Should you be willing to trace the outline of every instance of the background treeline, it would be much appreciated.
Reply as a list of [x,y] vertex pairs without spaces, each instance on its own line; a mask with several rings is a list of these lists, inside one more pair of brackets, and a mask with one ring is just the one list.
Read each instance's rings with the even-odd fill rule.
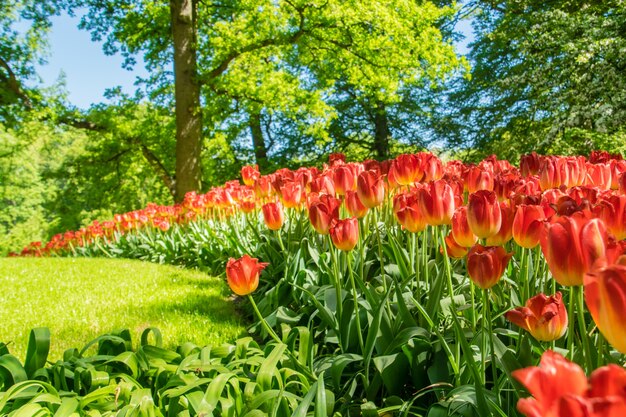
[[[626,5],[621,1],[474,1],[457,4],[449,1],[367,0],[245,0],[155,2],[151,0],[24,0],[0,5],[0,254],[20,249],[25,243],[147,205],[149,201],[166,204],[180,200],[186,191],[198,188],[203,190],[237,177],[241,166],[256,162],[264,174],[283,167],[320,164],[330,152],[345,152],[351,159],[385,159],[397,153],[427,149],[466,160],[478,160],[492,152],[515,163],[526,152],[584,154],[596,148],[623,154],[626,149]],[[136,94],[127,97],[112,86],[108,93],[109,102],[81,112],[66,101],[62,84],[46,88],[40,87],[34,65],[45,57],[50,17],[63,13],[74,15],[78,25],[104,44],[105,53],[121,53],[130,67],[140,55],[150,75],[138,81]],[[457,22],[471,21],[474,39],[466,56],[460,56],[452,45],[460,38]]]

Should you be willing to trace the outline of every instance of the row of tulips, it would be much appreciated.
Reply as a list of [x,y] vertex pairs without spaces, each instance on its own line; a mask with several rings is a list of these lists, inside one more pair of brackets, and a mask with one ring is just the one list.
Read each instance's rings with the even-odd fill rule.
[[[362,375],[362,396],[381,400],[385,395],[408,395],[406,386],[397,387],[385,374],[409,366],[413,386],[417,391],[448,381],[455,387],[473,386],[480,415],[509,411],[500,398],[494,402],[501,409],[495,412],[482,386],[497,391],[518,391],[514,378],[524,384],[535,399],[519,401],[519,411],[528,416],[621,415],[611,404],[624,400],[624,376],[609,364],[623,359],[603,342],[605,338],[619,352],[626,353],[626,327],[620,318],[626,309],[626,162],[619,156],[596,151],[588,157],[522,156],[519,169],[492,156],[475,165],[441,161],[430,153],[406,154],[386,162],[347,163],[342,155],[334,154],[323,168],[282,169],[270,175],[261,175],[253,165],[242,168],[243,185],[235,180],[201,195],[190,193],[181,205],[167,207],[150,206],[142,211],[116,216],[112,222],[97,223],[79,232],[58,236],[46,245],[34,244],[24,249],[24,255],[71,254],[78,248],[109,245],[152,228],[167,234],[171,224],[180,230],[206,221],[206,228],[227,225],[224,230],[251,244],[235,246],[242,258],[228,260],[225,274],[234,293],[248,297],[265,334],[281,344],[280,330],[310,313],[309,326],[317,326],[320,356],[332,355],[331,367],[358,361],[353,374]],[[550,392],[554,371],[545,369],[575,367],[547,348],[559,350],[592,374],[590,382]],[[424,361],[408,351],[416,348],[417,329],[425,329],[433,338]],[[545,351],[539,371],[522,370],[522,355],[530,347],[536,355]],[[444,353],[450,377],[434,378],[434,359]],[[532,342],[504,321],[504,317],[530,334],[538,342]],[[312,377],[325,367],[323,362],[306,364]],[[337,378],[335,390],[345,389],[356,380]],[[419,366],[429,369],[428,382],[420,382]],[[271,264],[273,269],[260,286],[260,272]],[[258,308],[251,294],[258,290],[263,296]],[[392,342],[403,339],[408,348]],[[510,362],[507,352],[520,358]],[[591,318],[603,336],[589,323]],[[448,412],[456,407],[448,401]],[[569,378],[565,371],[558,378]]]

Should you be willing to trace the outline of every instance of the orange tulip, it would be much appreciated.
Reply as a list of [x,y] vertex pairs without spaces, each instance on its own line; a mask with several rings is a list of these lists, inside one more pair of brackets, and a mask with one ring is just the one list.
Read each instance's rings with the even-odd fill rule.
[[505,313],[506,318],[513,323],[529,332],[536,339],[540,341],[551,341],[556,340],[563,336],[567,328],[568,320],[567,312],[562,300],[562,295],[559,291],[555,295],[548,297],[543,294],[539,294],[531,298],[526,302],[525,307],[518,307]]
[[467,219],[467,206],[461,206],[456,209],[452,219],[452,224],[451,233],[457,245],[468,248],[474,245],[477,241],[477,237],[470,228]]
[[539,243],[541,233],[543,229],[543,222],[545,219],[545,214],[543,208],[537,205],[528,205],[522,204],[517,207],[512,227],[512,232],[513,238],[517,244],[525,248],[535,248]]
[[246,254],[244,256],[236,260],[231,257],[227,263],[226,270],[227,280],[230,287],[233,292],[238,295],[243,296],[247,295],[255,291],[259,283],[259,273],[269,264],[260,262],[256,258],[252,258]]
[[369,170],[371,171],[365,171],[360,174],[357,179],[357,193],[364,206],[368,208],[373,208],[381,205],[384,200],[385,195],[385,191],[383,177],[378,172]]
[[356,191],[347,191],[345,195],[345,205],[346,209],[350,216],[353,216],[359,218],[363,218],[367,214],[368,208],[364,206],[360,200]]
[[493,247],[487,247],[477,244],[471,248],[467,256],[467,270],[471,279],[476,285],[482,289],[487,289],[496,285],[502,276],[513,253],[506,253],[505,249],[501,246]]
[[284,215],[281,203],[275,202],[277,203],[268,203],[262,206],[263,217],[267,227],[271,230],[278,230],[282,227],[284,220]]
[[341,220],[334,220],[331,225],[329,231],[333,244],[339,249],[343,251],[350,251],[357,245],[359,237],[359,227],[357,217]]
[[436,180],[423,187],[418,190],[418,197],[421,210],[428,224],[435,226],[446,224],[450,224],[455,208],[455,197],[453,189],[445,180]]
[[494,191],[480,190],[469,195],[469,201],[467,207],[467,220],[470,228],[475,235],[479,238],[487,238],[496,234],[500,229],[502,222],[502,215],[500,205]]
[[[467,247],[458,244],[455,239],[450,232],[445,238],[446,252],[448,256],[452,258],[459,259],[464,258],[468,254],[469,250]],[[443,248],[441,248],[441,253],[443,253]]]
[[425,182],[438,180],[442,178],[444,173],[444,167],[442,161],[435,155],[431,153],[424,153],[419,154],[421,161],[421,167],[424,173],[423,181]]
[[543,254],[551,272],[555,280],[560,284],[566,286],[582,285],[584,275],[591,267],[595,260],[605,256],[608,238],[604,224],[598,219],[587,219],[583,213],[578,212],[571,216],[558,217],[551,222],[544,223],[544,229],[541,234],[540,241]]
[[584,293],[587,306],[596,324],[606,339],[620,352],[626,353],[626,310],[626,256],[622,256],[617,263],[601,266],[586,274],[584,278]]

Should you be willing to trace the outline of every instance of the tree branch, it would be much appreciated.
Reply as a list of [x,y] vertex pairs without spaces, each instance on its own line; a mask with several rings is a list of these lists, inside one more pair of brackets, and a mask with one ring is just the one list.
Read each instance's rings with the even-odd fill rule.
[[0,59],[0,67],[4,68],[7,74],[6,83],[8,89],[14,93],[17,97],[21,99],[26,107],[31,108],[32,104],[29,98],[22,89],[19,81],[9,65],[1,56]]

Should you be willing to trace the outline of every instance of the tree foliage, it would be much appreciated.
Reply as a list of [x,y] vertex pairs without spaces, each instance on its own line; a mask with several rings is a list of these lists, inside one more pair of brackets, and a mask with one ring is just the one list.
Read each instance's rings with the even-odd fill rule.
[[479,1],[471,2],[465,6],[472,11],[476,38],[471,45],[470,59],[472,64],[471,78],[456,80],[436,123],[437,134],[454,146],[470,147],[482,154],[498,151],[500,156],[510,158],[532,150],[540,152],[569,152],[587,153],[591,149],[610,146],[613,137],[624,137],[624,124],[626,120],[626,62],[623,51],[626,47],[626,7],[622,1],[591,2],[584,0],[552,1],[523,0],[519,1]]

